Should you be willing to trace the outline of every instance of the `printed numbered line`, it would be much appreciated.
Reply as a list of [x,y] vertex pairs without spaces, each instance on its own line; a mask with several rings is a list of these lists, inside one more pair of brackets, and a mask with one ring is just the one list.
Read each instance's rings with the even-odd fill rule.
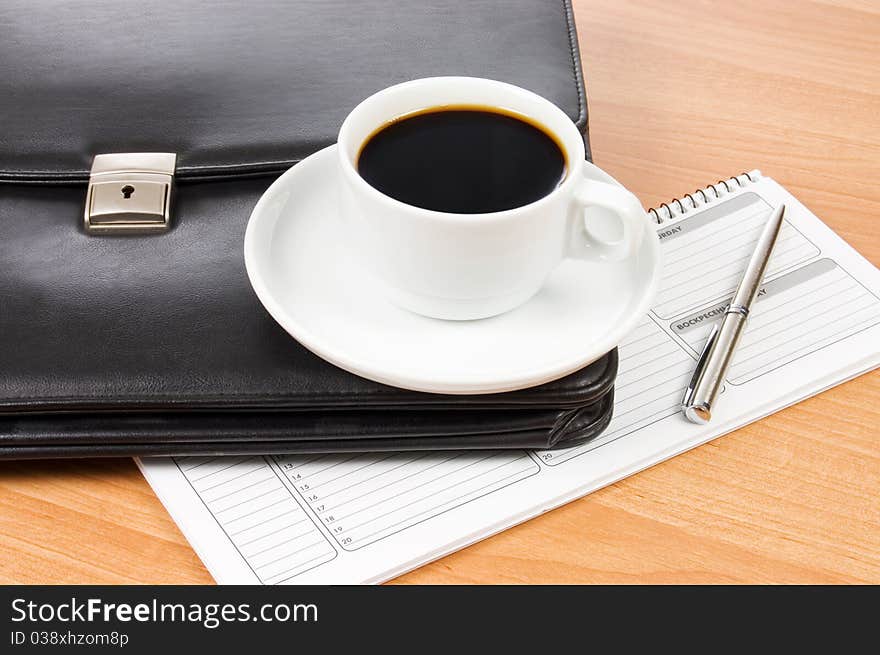
[[555,466],[592,451],[658,421],[678,413],[685,388],[693,372],[695,358],[690,355],[649,317],[646,317],[619,347],[620,367],[615,386],[615,402],[613,419],[604,433],[594,440],[580,446],[562,450],[540,451],[536,454],[549,466]]
[[276,463],[343,549],[355,550],[538,473],[539,466],[524,451],[452,451],[345,455],[326,455],[310,457],[276,457]]
[[176,464],[243,559],[262,583],[271,584],[285,581],[334,558],[336,551],[305,511],[265,458],[261,456],[245,457],[194,457],[174,458]]
[[[762,288],[728,375],[731,384],[741,384],[867,328],[880,323],[880,301],[834,262],[827,257],[768,281]],[[726,300],[671,322],[671,327],[697,352],[728,301]]]
[[[737,286],[769,214],[770,207],[755,194],[751,193],[727,201],[674,224],[665,232],[661,231],[665,266],[654,311],[660,316],[667,319],[732,292]],[[767,273],[768,277],[815,257],[821,251],[786,220],[782,226]]]

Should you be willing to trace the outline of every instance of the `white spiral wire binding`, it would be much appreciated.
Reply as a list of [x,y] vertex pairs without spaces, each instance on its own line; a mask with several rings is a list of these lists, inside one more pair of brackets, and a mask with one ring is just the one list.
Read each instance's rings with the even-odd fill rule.
[[668,202],[661,203],[658,207],[651,207],[647,212],[656,224],[662,224],[685,215],[714,202],[739,189],[759,180],[761,176],[760,171],[753,170],[710,184],[691,193],[684,194],[681,198],[674,198]]

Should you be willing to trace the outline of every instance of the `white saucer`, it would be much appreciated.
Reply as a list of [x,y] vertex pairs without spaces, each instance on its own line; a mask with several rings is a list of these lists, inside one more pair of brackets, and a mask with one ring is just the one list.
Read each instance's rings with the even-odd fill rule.
[[647,313],[660,279],[659,241],[646,218],[646,236],[639,254],[627,262],[599,265],[569,259],[562,263],[535,297],[513,311],[488,319],[458,322],[425,318],[391,304],[351,257],[337,218],[337,164],[333,145],[307,158],[277,179],[259,200],[249,220],[244,245],[245,262],[252,286],[265,308],[286,331],[315,354],[342,368],[372,380],[412,390],[458,394],[502,392],[532,386],[561,377],[588,364],[616,346]]

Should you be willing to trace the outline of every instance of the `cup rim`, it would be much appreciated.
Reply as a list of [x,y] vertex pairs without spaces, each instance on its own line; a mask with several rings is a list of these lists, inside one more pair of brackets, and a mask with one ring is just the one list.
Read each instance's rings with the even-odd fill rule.
[[[344,120],[339,130],[337,152],[342,172],[359,191],[378,201],[388,203],[396,209],[406,211],[425,218],[459,221],[467,220],[472,222],[509,219],[542,207],[553,202],[558,195],[569,189],[580,175],[585,161],[585,148],[582,135],[573,121],[557,105],[540,95],[522,87],[492,79],[466,76],[437,76],[411,80],[387,87],[367,97],[351,110]],[[509,209],[494,212],[472,213],[445,212],[420,207],[403,202],[385,194],[368,183],[358,172],[355,163],[347,152],[346,143],[351,140],[352,123],[367,104],[375,102],[384,95],[411,89],[415,92],[421,87],[436,84],[446,84],[463,81],[467,84],[480,83],[495,87],[498,91],[527,97],[543,106],[546,111],[564,119],[562,124],[566,126],[561,135],[559,130],[553,129],[554,134],[566,150],[569,169],[562,183],[546,195],[530,203]],[[505,107],[503,102],[498,102],[498,108],[526,115],[543,124],[541,117]],[[435,103],[426,103],[422,110],[442,106]],[[373,129],[379,129],[381,125],[376,125]],[[357,144],[358,150],[363,144]]]

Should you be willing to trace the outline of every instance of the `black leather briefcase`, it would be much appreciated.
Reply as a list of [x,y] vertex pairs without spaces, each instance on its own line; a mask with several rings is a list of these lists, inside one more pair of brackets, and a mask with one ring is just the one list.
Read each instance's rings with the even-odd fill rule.
[[[596,436],[610,420],[617,359],[613,352],[577,373],[534,389],[485,396],[445,396],[404,391],[355,377],[313,356],[285,333],[263,309],[247,282],[242,253],[244,226],[257,199],[280,172],[333,141],[343,117],[361,99],[382,88],[407,79],[446,74],[485,76],[527,87],[559,104],[586,134],[587,112],[571,8],[567,2],[543,0],[302,2],[289,1],[176,3],[93,0],[5,0],[0,6],[0,458],[33,457],[563,446]],[[134,172],[140,182],[141,213],[119,220],[112,203]],[[176,157],[136,158],[126,153],[168,152]]]

